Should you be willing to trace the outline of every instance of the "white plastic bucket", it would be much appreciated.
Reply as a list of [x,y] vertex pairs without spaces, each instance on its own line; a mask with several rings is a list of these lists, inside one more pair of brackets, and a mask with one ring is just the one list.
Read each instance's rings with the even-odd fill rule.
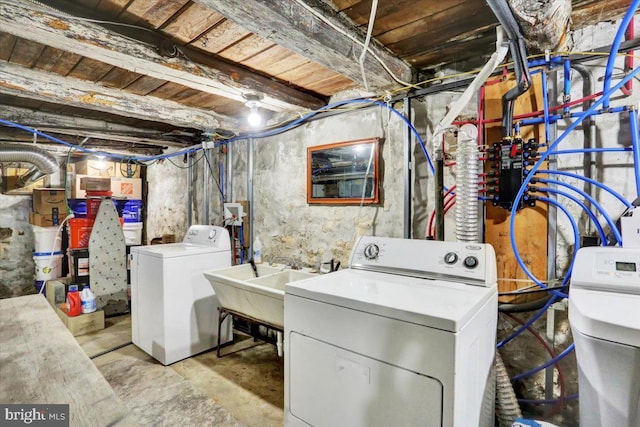
[[143,222],[135,222],[129,223],[125,222],[123,226],[123,231],[126,245],[140,245],[142,240],[142,236]]
[[52,252],[56,253],[61,251],[61,234],[58,233],[59,226],[45,227],[33,226],[34,238],[34,253],[44,253],[49,254]]
[[33,258],[35,263],[36,281],[45,281],[55,279],[61,276],[63,256],[59,251],[53,255],[34,255]]

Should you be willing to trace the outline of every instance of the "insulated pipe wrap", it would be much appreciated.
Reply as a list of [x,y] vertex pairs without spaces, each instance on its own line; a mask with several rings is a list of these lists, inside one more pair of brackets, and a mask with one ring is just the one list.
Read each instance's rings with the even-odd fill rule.
[[42,176],[54,173],[58,170],[59,166],[55,157],[47,151],[32,145],[22,144],[8,144],[4,143],[0,145],[0,163],[19,162],[31,163],[35,166],[25,175],[21,177],[19,183],[24,186],[29,181],[34,181]]

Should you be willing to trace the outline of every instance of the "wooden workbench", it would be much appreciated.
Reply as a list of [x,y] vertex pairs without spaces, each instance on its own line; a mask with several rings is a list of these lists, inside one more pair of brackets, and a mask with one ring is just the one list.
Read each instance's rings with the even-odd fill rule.
[[43,295],[30,295],[0,300],[0,402],[5,403],[40,404],[70,404],[70,426],[104,426],[108,425],[129,426],[137,424],[127,407],[115,394],[111,387],[55,313]]

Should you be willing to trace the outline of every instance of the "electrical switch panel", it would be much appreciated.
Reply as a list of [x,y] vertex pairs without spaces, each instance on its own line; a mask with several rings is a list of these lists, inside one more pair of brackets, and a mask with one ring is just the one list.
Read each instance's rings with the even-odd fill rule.
[[[490,165],[487,196],[491,199],[494,206],[498,206],[510,210],[521,187],[528,167],[533,166],[536,160],[538,144],[535,139],[524,140],[517,136],[503,138],[501,142],[497,142],[487,149],[487,161]],[[525,192],[516,209],[520,209],[526,205],[535,206],[535,199]]]

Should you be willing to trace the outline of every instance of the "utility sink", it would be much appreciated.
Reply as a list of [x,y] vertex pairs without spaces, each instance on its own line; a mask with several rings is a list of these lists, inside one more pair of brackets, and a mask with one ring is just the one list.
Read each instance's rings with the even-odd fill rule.
[[287,283],[305,279],[315,276],[314,273],[292,270],[285,270],[277,273],[249,280],[250,283],[257,285],[279,290],[284,292],[284,288]]
[[210,271],[203,273],[213,287],[220,304],[224,308],[235,312],[243,316],[280,329],[284,329],[284,288],[287,283],[314,277],[315,273],[286,269],[282,266],[257,265],[258,277],[256,278],[252,268],[248,263],[232,267]]
[[[213,270],[208,272],[220,276],[231,279],[240,280],[244,281],[256,278],[256,276],[250,264],[242,264],[231,267],[227,267],[222,269]],[[256,264],[258,277],[262,277],[267,275],[282,272],[284,267],[270,266],[267,264]]]

